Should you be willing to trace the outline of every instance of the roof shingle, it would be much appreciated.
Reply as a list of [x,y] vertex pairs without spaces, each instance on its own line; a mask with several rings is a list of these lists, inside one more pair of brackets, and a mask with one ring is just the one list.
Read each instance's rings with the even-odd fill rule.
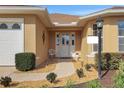
[[49,16],[51,20],[53,23],[56,22],[61,24],[65,24],[73,22],[76,22],[80,19],[77,19],[81,16],[71,15],[65,14],[53,13],[55,14],[50,14]]

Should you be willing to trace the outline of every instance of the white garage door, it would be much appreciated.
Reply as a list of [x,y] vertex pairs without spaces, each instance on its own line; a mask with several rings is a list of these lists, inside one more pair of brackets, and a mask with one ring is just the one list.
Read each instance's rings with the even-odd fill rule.
[[0,18],[0,66],[10,66],[15,65],[15,54],[21,52],[25,51],[24,50],[23,47],[24,49],[24,32],[23,34],[24,30],[23,32],[24,28],[23,23],[23,18]]

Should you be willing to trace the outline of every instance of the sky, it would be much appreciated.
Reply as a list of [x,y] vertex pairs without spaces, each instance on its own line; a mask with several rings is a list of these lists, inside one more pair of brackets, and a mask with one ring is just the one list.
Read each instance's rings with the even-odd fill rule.
[[46,7],[47,8],[49,13],[51,14],[52,13],[60,13],[64,14],[77,15],[81,16],[86,15],[90,13],[91,13],[101,10],[108,8],[113,7],[112,5],[46,5],[41,7]]

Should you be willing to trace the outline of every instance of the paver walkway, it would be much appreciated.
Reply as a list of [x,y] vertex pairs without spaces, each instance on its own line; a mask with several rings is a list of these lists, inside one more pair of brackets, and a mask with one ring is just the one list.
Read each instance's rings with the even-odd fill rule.
[[105,77],[104,75],[103,77],[100,81],[103,87],[106,88],[112,88],[114,83],[113,80],[113,79],[116,74],[116,70],[110,70],[106,73]]
[[[14,71],[15,68],[12,68],[10,67],[2,69],[0,66],[0,77],[6,75],[11,77],[13,81],[18,81],[19,82],[26,81],[30,81],[45,80],[47,75],[48,74],[51,72],[45,73],[28,73],[30,72],[26,73],[28,72],[20,73],[14,73],[15,69]],[[57,78],[59,78],[69,76],[73,74],[74,72],[75,74],[75,69],[72,62],[68,62],[68,60],[66,63],[66,60],[63,60],[63,61],[60,59],[61,62],[59,64],[59,61],[56,65],[56,66],[55,70],[51,71],[52,72],[56,73],[57,74]]]

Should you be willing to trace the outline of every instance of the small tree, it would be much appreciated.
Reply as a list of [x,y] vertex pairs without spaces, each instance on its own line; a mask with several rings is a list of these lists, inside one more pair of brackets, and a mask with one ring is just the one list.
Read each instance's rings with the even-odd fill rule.
[[110,67],[110,63],[109,62],[111,59],[111,54],[109,53],[107,53],[103,56],[105,56],[107,68],[108,70]]
[[46,77],[47,80],[51,83],[53,83],[56,79],[57,75],[54,73],[49,73]]
[[10,86],[10,84],[12,81],[12,79],[10,77],[6,76],[5,77],[1,77],[0,82],[1,82],[1,86],[2,84],[5,88],[6,87]]

